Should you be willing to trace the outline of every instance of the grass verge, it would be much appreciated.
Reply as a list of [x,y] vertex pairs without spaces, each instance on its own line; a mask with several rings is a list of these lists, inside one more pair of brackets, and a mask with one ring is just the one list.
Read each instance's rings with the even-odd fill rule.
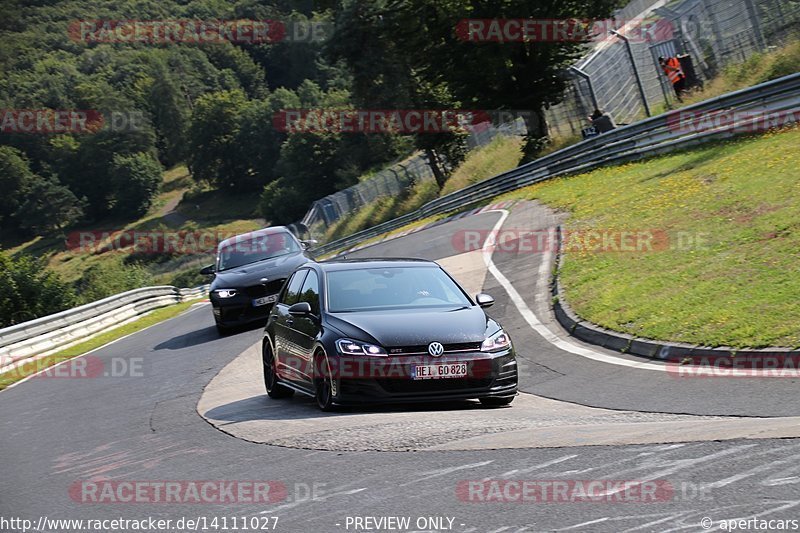
[[[428,201],[517,167],[522,157],[522,139],[518,137],[497,136],[490,144],[472,151],[450,177],[441,191],[437,191],[436,183],[428,181],[419,183],[398,196],[379,198],[368,205],[351,213],[328,228],[321,241],[328,242],[338,239],[417,210]],[[423,221],[417,221],[414,225],[419,225]]]
[[789,43],[778,49],[752,55],[744,61],[728,65],[713,79],[707,82],[702,89],[692,91],[675,107],[683,107],[731,92],[749,87],[795,73],[800,71],[800,39]]
[[800,166],[800,126],[786,130],[744,138],[538,184],[504,195],[500,199],[535,199],[571,214],[564,228],[571,230],[662,230],[670,236],[668,248],[646,253],[592,253],[582,250],[568,250],[560,276],[568,302],[581,317],[610,329],[643,337],[707,345],[741,347],[800,346],[800,307],[796,300],[800,290],[800,268],[796,259],[800,244],[800,177],[796,171]]
[[189,301],[154,310],[134,321],[110,330],[90,339],[45,357],[29,365],[25,365],[14,370],[0,374],[0,390],[46,368],[81,355],[127,335],[140,331],[148,327],[174,317],[185,311],[198,301]]

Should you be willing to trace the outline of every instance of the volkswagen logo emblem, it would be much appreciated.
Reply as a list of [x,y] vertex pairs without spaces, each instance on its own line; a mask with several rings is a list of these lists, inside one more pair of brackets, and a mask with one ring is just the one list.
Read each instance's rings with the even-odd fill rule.
[[444,347],[441,343],[437,342],[433,342],[428,345],[428,352],[431,356],[436,357],[441,356],[444,352]]

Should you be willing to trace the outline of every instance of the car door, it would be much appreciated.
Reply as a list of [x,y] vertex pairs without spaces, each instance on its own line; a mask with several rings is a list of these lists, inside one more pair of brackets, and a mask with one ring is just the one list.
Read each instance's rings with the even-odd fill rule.
[[295,272],[288,281],[272,311],[274,318],[276,370],[281,378],[297,383],[303,380],[299,377],[303,374],[296,369],[297,359],[293,354],[294,332],[292,326],[295,318],[288,314],[288,308],[299,300],[303,283],[309,269],[302,269]]
[[294,316],[291,324],[292,334],[292,339],[295,350],[293,355],[296,359],[294,362],[299,373],[300,386],[312,390],[313,370],[313,353],[316,341],[320,331],[320,284],[317,272],[311,269],[305,279],[301,289],[298,301],[310,303],[311,314],[304,316]]

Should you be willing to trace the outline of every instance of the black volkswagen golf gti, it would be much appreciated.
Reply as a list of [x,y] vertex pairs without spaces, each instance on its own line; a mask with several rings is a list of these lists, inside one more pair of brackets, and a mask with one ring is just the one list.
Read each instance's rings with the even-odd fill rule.
[[478,399],[490,407],[510,404],[517,393],[517,363],[510,339],[499,324],[485,314],[482,308],[492,305],[493,299],[488,294],[478,294],[474,300],[435,262],[412,259],[376,259],[372,260],[347,260],[305,264],[296,270],[283,288],[268,320],[262,344],[262,356],[265,385],[270,398],[288,397],[297,392],[313,396],[321,409],[327,411],[341,405],[471,399]]

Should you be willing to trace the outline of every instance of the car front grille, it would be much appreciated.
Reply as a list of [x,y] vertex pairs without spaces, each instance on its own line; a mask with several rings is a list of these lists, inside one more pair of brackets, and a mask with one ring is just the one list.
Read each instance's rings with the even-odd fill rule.
[[[388,347],[387,352],[391,355],[399,356],[406,355],[411,355],[428,354],[428,344],[424,345],[418,345],[400,346]],[[444,354],[480,351],[481,343],[479,342],[473,342],[471,343],[460,343],[444,344]]]
[[268,281],[265,285],[261,284],[245,287],[244,292],[251,298],[256,298],[276,294],[280,291],[285,281],[285,278]]

